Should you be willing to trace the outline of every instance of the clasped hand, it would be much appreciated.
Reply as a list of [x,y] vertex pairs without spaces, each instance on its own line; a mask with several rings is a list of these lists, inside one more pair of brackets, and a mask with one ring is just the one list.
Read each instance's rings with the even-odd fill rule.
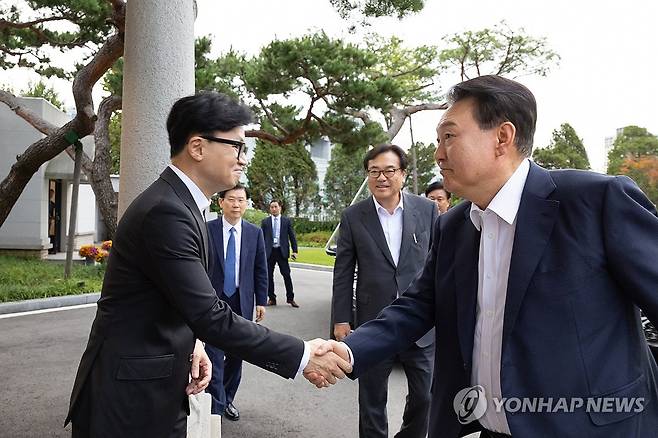
[[350,373],[352,369],[347,348],[342,344],[332,340],[328,341],[317,338],[311,341],[306,341],[311,350],[309,361],[303,372],[304,377],[318,388],[323,388],[336,383],[338,379],[344,378],[346,373]]

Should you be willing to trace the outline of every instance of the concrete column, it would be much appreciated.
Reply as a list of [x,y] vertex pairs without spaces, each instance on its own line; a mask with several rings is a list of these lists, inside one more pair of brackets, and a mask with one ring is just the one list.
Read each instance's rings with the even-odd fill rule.
[[124,58],[123,101],[119,204],[119,218],[134,199],[155,180],[169,163],[170,153],[166,128],[166,117],[174,101],[181,97],[194,93],[194,34],[195,0],[139,0],[127,2]]

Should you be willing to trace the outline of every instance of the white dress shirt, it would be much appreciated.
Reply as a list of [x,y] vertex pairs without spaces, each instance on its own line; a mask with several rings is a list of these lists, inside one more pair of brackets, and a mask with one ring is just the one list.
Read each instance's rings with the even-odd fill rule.
[[172,164],[169,164],[169,168],[171,168],[186,186],[191,194],[200,211],[205,219],[205,212],[208,208],[210,206],[211,202],[194,182],[182,171]]
[[484,388],[488,407],[483,417],[478,420],[488,430],[506,434],[510,434],[505,412],[496,412],[492,398],[502,399],[500,381],[503,327],[506,297],[517,215],[523,190],[530,167],[529,160],[524,160],[505,184],[498,192],[484,211],[473,203],[470,210],[470,218],[476,228],[481,231],[478,268],[478,289],[474,338],[472,357],[473,361],[471,385],[480,385]]
[[231,228],[235,228],[235,281],[236,287],[239,287],[240,265],[241,238],[242,226],[242,219],[239,220],[236,225],[231,225],[223,215],[222,219],[223,229],[223,242],[224,258],[226,261],[227,249],[228,241],[230,237],[230,232]]
[[402,238],[403,222],[403,196],[400,191],[400,200],[398,204],[395,208],[393,214],[391,214],[382,206],[378,203],[373,195],[373,199],[380,223],[391,255],[396,266],[398,265]]
[[271,216],[272,218],[272,229],[273,243],[273,247],[280,247],[281,245],[280,238],[281,216],[281,215],[277,216]]
[[[169,166],[176,174],[186,186],[191,194],[203,216],[206,209],[210,206],[211,202],[203,193],[197,185],[183,172],[174,165],[169,163]],[[301,374],[308,363],[310,359],[310,348],[306,342],[304,342],[304,352],[296,375]],[[226,247],[228,239],[225,233],[224,238],[224,253],[226,253]],[[236,233],[236,251],[238,251],[239,245],[238,235]],[[239,275],[239,269],[236,269],[236,282],[238,281]],[[239,251],[236,255],[236,263],[239,263]]]

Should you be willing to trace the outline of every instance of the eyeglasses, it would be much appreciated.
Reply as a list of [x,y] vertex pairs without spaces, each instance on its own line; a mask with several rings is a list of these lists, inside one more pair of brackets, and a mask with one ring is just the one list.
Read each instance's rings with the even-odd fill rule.
[[398,168],[394,168],[396,169],[377,170],[371,169],[373,170],[368,170],[367,173],[370,178],[377,179],[382,173],[387,178],[391,178],[395,175],[397,171],[402,170]]
[[232,146],[237,152],[238,158],[243,152],[246,153],[245,142],[236,140],[230,139],[221,138],[208,135],[198,135],[202,138],[212,142],[221,143],[227,144]]

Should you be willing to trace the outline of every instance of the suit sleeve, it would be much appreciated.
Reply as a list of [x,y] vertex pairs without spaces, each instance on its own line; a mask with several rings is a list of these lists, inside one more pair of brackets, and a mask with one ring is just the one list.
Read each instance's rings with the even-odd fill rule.
[[348,322],[354,325],[352,310],[354,279],[354,275],[356,263],[356,254],[348,214],[344,212],[341,219],[337,241],[336,258],[333,273],[333,283],[332,306],[335,323],[343,323]]
[[292,220],[288,219],[289,237],[292,248],[292,252],[294,253],[298,253],[298,248],[296,236],[292,225]]
[[380,312],[377,318],[362,325],[344,339],[352,351],[354,362],[353,373],[348,377],[356,378],[368,369],[401,351],[405,350],[426,333],[435,325],[435,280],[438,245],[440,234],[439,230],[440,216],[436,221],[433,241],[422,272],[403,294]]
[[166,299],[181,315],[199,339],[251,363],[288,378],[294,377],[298,369],[304,349],[304,342],[293,337],[275,332],[236,315],[216,295],[201,260],[201,242],[196,222],[188,210],[183,211],[176,203],[164,201],[157,205],[145,216],[142,226],[145,245],[145,272],[164,294]]
[[658,324],[658,216],[656,208],[630,178],[621,176],[612,179],[608,186],[605,198],[603,212],[604,236],[607,256],[609,261],[609,268],[617,282],[636,304],[654,324]]
[[263,233],[261,229],[257,229],[257,245],[254,268],[254,281],[256,305],[264,306],[267,302],[268,281],[267,260]]

